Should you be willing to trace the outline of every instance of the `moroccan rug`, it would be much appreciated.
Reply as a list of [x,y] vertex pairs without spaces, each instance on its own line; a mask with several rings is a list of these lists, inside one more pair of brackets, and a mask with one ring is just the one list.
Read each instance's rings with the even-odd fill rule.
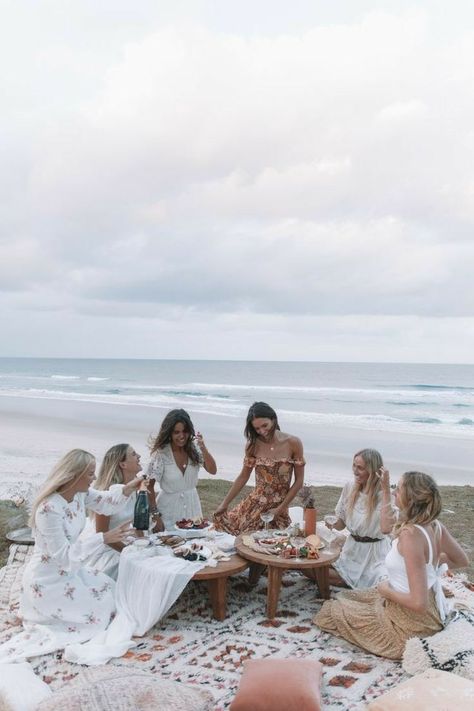
[[[310,657],[320,661],[324,668],[322,691],[323,708],[329,710],[362,710],[371,701],[391,687],[408,677],[403,671],[400,664],[374,657],[349,644],[321,631],[310,622],[321,603],[317,598],[317,589],[311,581],[297,573],[289,572],[284,576],[277,615],[271,622],[265,615],[267,581],[263,576],[255,589],[248,590],[245,573],[230,580],[227,618],[223,623],[213,619],[205,583],[191,582],[167,616],[121,658],[114,659],[110,664],[135,667],[155,673],[162,678],[203,686],[214,694],[216,711],[226,709],[235,695],[239,682],[243,663],[248,659],[265,657],[286,658]],[[0,573],[0,602],[3,606],[0,619],[0,642],[19,628],[11,627],[15,617],[5,609],[6,597],[16,597],[22,569],[29,551],[23,546],[12,546],[9,563]],[[60,688],[79,675],[82,668],[63,660],[61,652],[31,659],[35,672],[55,690]]]

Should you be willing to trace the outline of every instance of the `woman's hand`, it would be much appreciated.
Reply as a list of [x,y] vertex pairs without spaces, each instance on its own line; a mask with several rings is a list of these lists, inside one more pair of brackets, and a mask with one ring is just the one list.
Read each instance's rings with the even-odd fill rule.
[[378,591],[381,596],[387,599],[389,599],[390,591],[391,591],[391,587],[388,581],[389,580],[383,580],[378,583],[377,588]]
[[214,512],[214,515],[218,515],[226,513],[228,509],[228,505],[226,505],[222,503]]
[[123,486],[123,495],[128,497],[142,485],[144,482],[148,488],[150,480],[144,477],[136,477],[132,481]]
[[278,506],[273,509],[270,509],[268,513],[272,513],[274,518],[273,519],[273,520],[282,515],[283,514],[287,513],[287,508],[282,506]]
[[390,492],[390,475],[389,470],[382,466],[376,471],[376,475],[381,483],[381,488],[386,491]]
[[103,539],[105,544],[109,545],[115,543],[124,543],[129,536],[134,534],[131,530],[130,525],[133,522],[130,520],[110,530],[103,533]]

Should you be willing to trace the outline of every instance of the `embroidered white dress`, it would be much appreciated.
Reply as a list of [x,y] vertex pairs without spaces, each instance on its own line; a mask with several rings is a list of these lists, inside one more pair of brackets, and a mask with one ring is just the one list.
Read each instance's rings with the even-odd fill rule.
[[93,552],[103,547],[103,533],[96,533],[83,540],[79,538],[86,522],[86,508],[109,516],[127,505],[128,498],[122,495],[123,485],[113,485],[109,491],[99,491],[91,489],[86,493],[78,493],[69,504],[58,492],[49,496],[38,507],[35,518],[35,545],[32,557],[25,569],[20,604],[20,616],[23,621],[24,632],[14,636],[10,641],[0,646],[0,661],[21,661],[28,657],[40,655],[64,648],[70,643],[84,642],[107,628],[115,608],[114,595],[114,581],[104,574],[86,567],[85,562]]
[[[120,553],[107,544],[103,543],[101,547],[94,551],[85,562],[88,567],[104,573],[115,580],[117,579],[120,559]],[[109,526],[109,530],[118,526],[128,521],[133,521],[136,498],[136,494],[132,494],[128,499],[126,505],[118,512],[110,516]],[[85,539],[96,533],[95,523],[95,519],[88,517],[85,528],[81,536],[81,540]]]
[[352,511],[348,511],[348,504],[353,486],[352,482],[348,482],[344,487],[335,511],[336,515],[344,522],[349,532],[361,537],[367,537],[381,539],[376,542],[357,542],[350,534],[344,544],[339,559],[332,565],[349,586],[353,588],[368,588],[376,585],[382,578],[386,577],[385,558],[391,547],[391,537],[383,534],[380,527],[381,505],[381,499],[369,520],[366,515],[367,495],[360,492]]
[[202,462],[202,455],[200,455],[200,464],[193,464],[190,459],[184,473],[177,465],[170,445],[166,445],[163,449],[153,454],[147,469],[148,476],[156,479],[160,491],[157,501],[157,506],[161,514],[166,530],[172,530],[175,526],[175,522],[183,518],[192,518],[202,516],[201,502],[196,488],[200,466]]

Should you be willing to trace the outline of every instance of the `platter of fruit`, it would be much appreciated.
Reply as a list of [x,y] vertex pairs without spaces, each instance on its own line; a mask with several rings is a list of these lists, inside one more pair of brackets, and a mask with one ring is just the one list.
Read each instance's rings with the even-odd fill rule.
[[197,517],[188,519],[184,518],[176,522],[175,527],[180,533],[186,537],[202,537],[207,535],[212,526],[211,522],[208,519],[200,517]]

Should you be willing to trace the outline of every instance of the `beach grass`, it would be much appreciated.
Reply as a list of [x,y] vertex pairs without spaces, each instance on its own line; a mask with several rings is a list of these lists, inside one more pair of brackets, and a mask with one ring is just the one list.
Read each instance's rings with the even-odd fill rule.
[[[443,510],[440,519],[447,527],[454,537],[462,544],[470,558],[470,564],[465,570],[470,580],[474,582],[474,562],[473,558],[474,546],[474,486],[440,486],[443,505]],[[202,504],[203,513],[206,517],[210,517],[230,488],[231,482],[218,479],[206,479],[198,482],[198,489]],[[313,494],[314,492],[319,521],[328,513],[333,513],[342,489],[336,486],[312,486]],[[233,506],[251,491],[252,487],[246,485],[232,506]],[[293,504],[297,505],[300,503],[297,498]]]

